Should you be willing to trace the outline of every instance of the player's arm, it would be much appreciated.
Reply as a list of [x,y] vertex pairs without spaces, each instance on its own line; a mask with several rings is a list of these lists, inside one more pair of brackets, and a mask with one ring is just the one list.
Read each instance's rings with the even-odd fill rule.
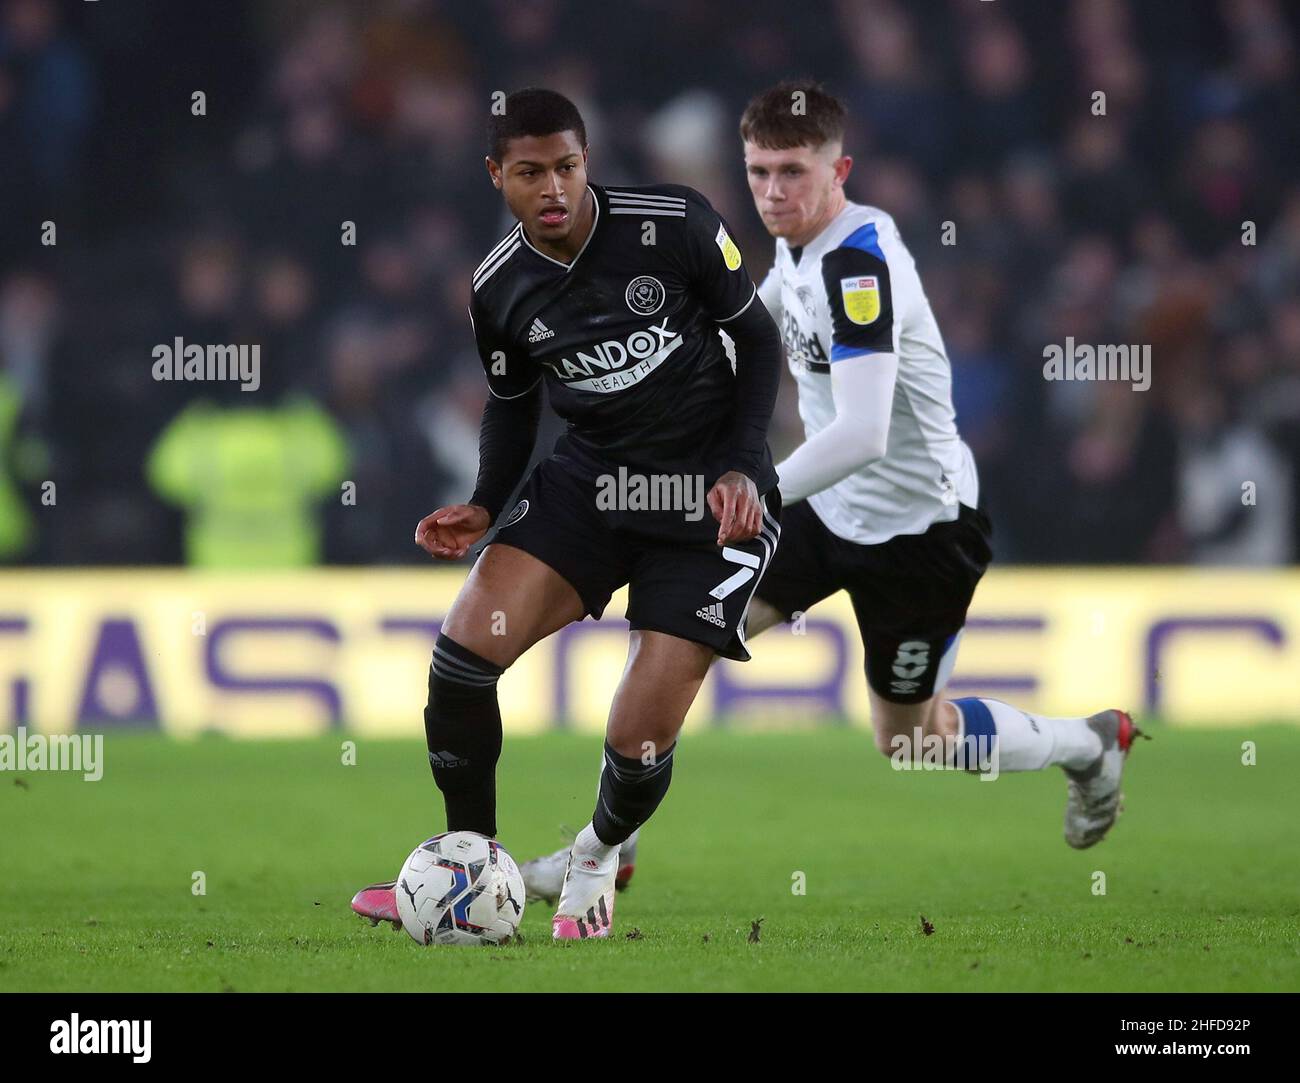
[[765,307],[723,220],[699,193],[692,193],[688,208],[692,286],[708,314],[731,337],[735,345],[736,371],[733,419],[725,471],[708,493],[708,503],[720,525],[718,544],[756,537],[762,524],[762,505],[756,486],[766,451],[766,437],[779,386],[782,343],[779,331]]
[[830,369],[831,389],[836,415],[832,422],[801,445],[776,467],[783,501],[788,503],[803,499],[833,485],[885,455],[899,361],[895,352],[893,302],[888,267],[873,230],[856,245],[842,246],[823,256],[822,272],[832,317]]
[[507,499],[522,478],[531,456],[539,424],[542,398],[541,384],[539,376],[534,386],[514,397],[502,398],[490,391],[482,416],[479,441],[480,461],[475,491],[468,501],[470,505],[486,509],[492,522],[498,517]]
[[458,559],[489,530],[521,479],[531,457],[539,423],[542,397],[541,374],[525,359],[519,358],[494,332],[486,315],[471,305],[470,314],[478,349],[488,380],[489,393],[482,415],[479,440],[480,461],[475,491],[467,503],[440,508],[418,523],[415,542],[438,559]]
[[730,467],[755,480],[759,475],[765,451],[767,433],[779,389],[782,342],[779,332],[763,305],[756,300],[734,318],[721,324],[735,342],[736,370],[734,419],[732,428]]

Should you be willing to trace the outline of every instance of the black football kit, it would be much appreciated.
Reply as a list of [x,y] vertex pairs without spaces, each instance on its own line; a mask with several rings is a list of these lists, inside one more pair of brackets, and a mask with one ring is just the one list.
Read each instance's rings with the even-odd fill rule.
[[[782,343],[723,220],[698,191],[677,184],[612,189],[592,184],[594,224],[581,250],[568,265],[536,250],[519,224],[498,244],[475,272],[470,313],[490,392],[480,437],[480,475],[471,503],[485,507],[495,520],[528,464],[540,412],[543,379],[553,408],[569,424],[550,457],[537,464],[495,540],[535,555],[572,584],[592,617],[599,617],[614,590],[629,585],[627,616],[633,629],[657,630],[709,645],[726,657],[748,660],[743,637],[744,613],[779,541],[780,500],[766,434],[779,383]],[[721,475],[734,469],[752,478],[765,505],[760,535],[750,541],[717,546],[718,524],[703,497]],[[734,339],[737,364],[733,369],[718,329]]]

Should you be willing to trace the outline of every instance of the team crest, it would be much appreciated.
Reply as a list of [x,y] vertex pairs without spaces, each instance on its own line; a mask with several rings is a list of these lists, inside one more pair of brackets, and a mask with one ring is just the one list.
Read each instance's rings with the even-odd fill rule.
[[720,225],[714,240],[721,252],[726,266],[731,271],[737,270],[741,265],[742,260],[740,251],[727,232],[725,226]]
[[625,293],[625,301],[631,310],[642,315],[650,315],[656,312],[662,307],[666,292],[661,282],[652,276],[639,276],[630,282]]
[[865,326],[874,322],[880,316],[880,296],[877,276],[861,276],[841,279],[840,284],[843,303],[846,315],[854,324]]
[[529,501],[522,498],[510,513],[502,527],[509,526],[517,522],[522,519],[529,509]]

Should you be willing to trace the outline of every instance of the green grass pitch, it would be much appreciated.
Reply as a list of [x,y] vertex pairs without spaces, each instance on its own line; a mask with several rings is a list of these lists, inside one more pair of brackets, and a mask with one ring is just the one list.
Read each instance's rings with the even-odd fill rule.
[[[1108,839],[1090,851],[1072,852],[1060,837],[1066,783],[1058,770],[986,781],[939,772],[894,772],[861,730],[829,729],[786,735],[693,733],[680,746],[671,793],[644,836],[632,889],[620,897],[612,941],[552,944],[547,906],[528,906],[519,943],[487,949],[420,948],[403,935],[366,925],[347,908],[354,889],[394,873],[411,847],[441,828],[441,808],[420,742],[359,740],[356,766],[342,764],[342,736],[295,742],[177,741],[151,736],[108,737],[101,782],[60,774],[0,775],[0,990],[958,990],[1300,990],[1299,728],[1276,724],[1232,732],[1153,728],[1155,740],[1138,742],[1126,773],[1127,809]],[[560,825],[580,826],[590,814],[599,755],[597,738],[559,734],[507,740],[499,775],[502,839],[520,861],[562,843]],[[1240,763],[1246,739],[1257,742],[1257,766]],[[191,893],[193,872],[206,876],[206,895]],[[751,921],[762,918],[760,939],[750,942]],[[1096,872],[1105,873],[1105,894],[1094,894]],[[806,877],[806,894],[793,893],[797,872]]]

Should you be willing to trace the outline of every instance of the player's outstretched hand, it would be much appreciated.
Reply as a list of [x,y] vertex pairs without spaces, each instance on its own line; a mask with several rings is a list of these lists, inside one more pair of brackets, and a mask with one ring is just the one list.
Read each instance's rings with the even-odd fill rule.
[[747,541],[759,535],[762,519],[762,505],[754,481],[746,475],[737,471],[729,471],[718,479],[707,495],[708,506],[720,524],[717,545],[723,546],[729,543]]
[[471,546],[483,537],[491,526],[491,517],[485,508],[474,505],[453,505],[439,509],[420,520],[415,533],[415,543],[438,559],[454,560],[463,557]]

